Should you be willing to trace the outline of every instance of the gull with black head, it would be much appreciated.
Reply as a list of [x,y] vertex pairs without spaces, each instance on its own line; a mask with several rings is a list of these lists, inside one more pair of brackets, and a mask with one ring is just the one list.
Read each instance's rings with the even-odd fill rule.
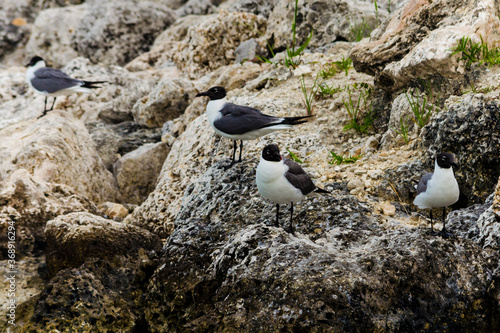
[[[49,111],[53,109],[57,96],[67,95],[78,92],[89,93],[93,91],[90,89],[100,88],[97,84],[105,83],[107,81],[85,81],[72,78],[60,70],[47,67],[45,62],[40,56],[34,56],[27,65],[28,69],[26,73],[27,84],[37,92],[45,96],[44,111],[40,117],[44,116]],[[51,108],[47,111],[47,101],[48,97],[54,97],[54,98]]]
[[284,230],[293,233],[293,204],[301,201],[308,195],[314,193],[331,193],[315,186],[310,177],[297,163],[281,156],[278,146],[274,145],[268,145],[263,150],[259,164],[256,171],[256,181],[258,189],[263,197],[276,203],[276,226],[279,227],[279,204],[290,204],[290,226]]
[[433,227],[432,210],[435,208],[443,208],[443,227],[440,233],[441,235],[446,236],[447,235],[445,225],[446,207],[451,205],[457,202],[460,194],[459,187],[454,175],[453,167],[458,168],[454,157],[451,153],[443,152],[436,155],[434,171],[425,175],[421,178],[417,187],[417,195],[415,198],[413,203],[420,209],[430,209],[431,228],[431,232],[433,232]]
[[253,140],[278,130],[284,130],[289,129],[295,125],[305,123],[307,118],[313,116],[289,117],[276,117],[267,115],[255,108],[229,103],[226,98],[226,90],[222,87],[213,87],[206,91],[198,94],[195,97],[208,96],[210,99],[206,108],[208,120],[216,133],[224,137],[234,140],[232,160],[230,166],[236,163],[235,157],[237,146],[237,140],[240,140],[240,150],[238,162],[241,162],[242,156],[243,140]]

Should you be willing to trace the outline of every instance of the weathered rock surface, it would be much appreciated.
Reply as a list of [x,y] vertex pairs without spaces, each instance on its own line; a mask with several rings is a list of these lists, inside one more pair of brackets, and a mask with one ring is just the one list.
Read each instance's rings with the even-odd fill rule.
[[135,150],[126,154],[117,161],[114,166],[113,171],[120,193],[121,202],[136,204],[141,204],[154,189],[163,164],[168,153],[169,149],[164,142],[146,144]]
[[234,52],[241,42],[249,39],[258,37],[264,33],[266,28],[266,20],[262,17],[247,13],[240,13],[221,11],[220,13],[212,16],[201,24],[193,26],[188,30],[186,38],[179,43],[170,51],[172,55],[172,59],[176,64],[178,68],[191,78],[197,78],[224,65],[232,64],[236,58]]
[[357,71],[368,73],[375,76],[378,83],[385,89],[394,91],[404,87],[413,79],[439,76],[449,79],[455,79],[464,75],[464,63],[457,61],[462,55],[457,54],[451,59],[452,49],[462,37],[470,37],[476,42],[480,42],[480,35],[487,44],[492,45],[500,38],[500,18],[498,18],[498,6],[494,0],[482,1],[471,0],[450,2],[444,0],[429,2],[421,0],[411,0],[394,12],[372,35],[369,41],[362,42],[354,47],[350,54]]
[[176,15],[165,5],[159,2],[147,1],[123,1],[118,3],[94,1],[89,7],[88,11],[77,27],[72,38],[72,46],[80,54],[95,62],[101,62],[107,64],[116,64],[123,65],[144,51],[148,51],[157,35],[176,20]]
[[54,67],[62,67],[69,61],[78,56],[78,51],[73,48],[72,43],[72,37],[78,28],[80,23],[85,16],[89,8],[86,3],[81,5],[47,9],[39,13],[34,23],[30,38],[26,46],[26,53],[30,56],[38,55],[45,59],[49,60]]
[[195,95],[195,88],[192,82],[186,79],[172,79],[168,77],[164,77],[148,95],[138,100],[132,110],[135,122],[148,127],[161,127],[166,121],[174,119],[180,116],[191,102]]
[[[363,22],[368,26],[374,28],[377,24],[377,19],[374,4],[370,1],[355,0],[351,1],[332,1],[320,0],[318,1],[300,1],[297,15],[296,38],[297,48],[305,42],[306,38],[310,35],[311,29],[314,30],[314,36],[310,43],[311,47],[317,47],[321,45],[326,45],[336,41],[353,41],[351,34],[351,27],[355,25]],[[271,40],[270,44],[275,48],[283,49],[292,45],[292,26],[294,14],[295,2],[293,1],[280,0],[275,2],[275,5],[268,19],[268,28],[266,32],[266,39]],[[379,7],[378,13],[380,21],[388,15],[385,6],[385,1],[377,2]]]
[[118,159],[124,155],[146,144],[159,142],[161,139],[161,130],[157,128],[148,128],[131,121],[127,121],[116,124],[108,124],[101,122],[88,122],[86,126],[101,158],[107,169],[112,171],[113,166]]
[[39,254],[45,246],[45,239],[44,228],[47,221],[57,216],[69,213],[82,211],[95,212],[96,208],[94,204],[70,187],[66,185],[53,183],[47,183],[36,178],[25,169],[19,169],[14,171],[0,183],[0,240],[1,258],[5,260],[7,254],[8,238],[7,228],[10,224],[16,228],[16,256],[21,257],[28,255]]
[[[191,330],[195,331],[212,330],[280,330],[371,331],[379,329],[394,331],[405,329],[412,331],[431,328],[436,330],[473,328],[486,331],[499,323],[483,321],[484,316],[498,318],[495,296],[490,287],[500,255],[494,250],[484,250],[471,241],[460,239],[447,240],[428,235],[424,229],[403,228],[388,230],[378,225],[376,216],[365,216],[363,205],[339,187],[332,195],[298,205],[295,215],[297,234],[291,235],[278,228],[267,226],[274,218],[274,212],[263,207],[262,199],[256,197],[253,170],[247,166],[241,172],[233,169],[228,172],[216,164],[186,192],[183,206],[176,222],[176,227],[164,249],[163,257],[149,284],[148,292],[150,304],[146,311],[146,319],[153,332]],[[437,283],[436,274],[443,276]],[[316,228],[323,230],[317,235]]]
[[159,237],[138,227],[109,220],[87,213],[73,213],[57,217],[46,224],[45,230],[47,245],[47,264],[50,275],[54,275],[59,271],[66,268],[74,268],[78,267],[88,260],[96,258],[109,259],[116,255],[120,256],[137,255],[138,249],[143,249],[147,251],[161,249],[161,243]]
[[[116,195],[116,184],[111,173],[106,169],[95,149],[92,141],[83,124],[76,119],[64,112],[52,111],[44,117],[12,125],[0,131],[0,179],[5,179],[16,170],[25,169],[39,181],[68,185],[83,196],[95,202],[113,200]],[[15,140],[18,144],[12,145],[10,140]]]

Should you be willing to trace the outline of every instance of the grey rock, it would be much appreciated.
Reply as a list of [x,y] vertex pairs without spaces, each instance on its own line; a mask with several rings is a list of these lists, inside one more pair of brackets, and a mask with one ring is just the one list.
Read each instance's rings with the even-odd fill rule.
[[256,15],[261,15],[268,19],[275,6],[280,0],[239,0],[232,4],[229,8],[230,11],[243,12],[248,12],[252,13]]
[[135,122],[141,125],[149,127],[161,127],[166,121],[174,119],[181,115],[190,104],[195,95],[195,88],[192,82],[186,79],[177,79],[163,78],[149,94],[136,102],[132,110]]
[[[447,240],[430,235],[423,229],[385,229],[378,224],[375,217],[366,215],[367,208],[337,184],[331,184],[332,196],[311,199],[295,207],[296,235],[288,234],[281,228],[269,226],[274,220],[273,205],[262,200],[255,191],[253,166],[242,164],[240,170],[233,168],[224,172],[222,164],[215,164],[187,190],[173,232],[163,250],[164,254],[148,286],[149,304],[144,315],[152,332],[181,331],[187,327],[195,332],[218,326],[221,331],[258,331],[262,330],[285,331],[299,330],[371,331],[382,329],[416,331],[428,324],[437,330],[447,328],[460,330],[468,327],[487,330],[497,324],[483,320],[484,313],[491,313],[491,318],[496,318],[499,309],[489,302],[495,295],[484,292],[492,282],[488,276],[497,268],[500,257],[497,251],[483,249],[470,240],[459,239]],[[466,319],[456,322],[451,318],[463,318],[467,314]],[[488,273],[480,276],[477,270]]]
[[80,23],[87,14],[89,6],[86,3],[81,5],[46,9],[39,13],[35,20],[29,40],[26,46],[26,53],[31,56],[38,55],[49,61],[49,65],[53,67],[59,68],[66,64],[72,59],[78,56],[79,52],[75,50],[72,44],[72,39],[74,35],[80,28]]
[[117,161],[113,167],[113,171],[120,193],[121,202],[136,204],[142,203],[155,188],[157,178],[160,173],[163,164],[170,148],[164,142],[146,144],[133,151],[126,154]]
[[257,53],[256,52],[258,45],[258,44],[254,38],[248,40],[241,43],[235,51],[236,57],[235,63],[240,63],[244,61],[245,60],[253,60],[255,57]]
[[[376,14],[374,8],[374,4],[370,1],[355,0],[349,1],[334,1],[320,0],[318,1],[306,1],[299,3],[297,16],[296,35],[296,46],[302,45],[310,34],[311,30],[314,29],[314,35],[309,45],[311,47],[316,47],[331,43],[335,41],[352,41],[351,32],[351,25],[359,23],[364,19],[364,23],[372,28],[377,25]],[[292,45],[292,27],[295,3],[294,1],[280,0],[276,2],[272,11],[268,18],[268,27],[265,38],[275,49],[282,49]],[[378,17],[382,20],[387,16],[387,12],[384,7],[385,1],[377,2],[379,6]]]
[[190,78],[195,79],[200,77],[223,66],[233,63],[236,57],[234,51],[242,41],[262,36],[266,29],[266,20],[262,17],[247,13],[229,12],[222,10],[217,14],[211,15],[207,19],[189,27],[186,38],[175,44],[175,47],[170,48],[168,51],[178,68]]
[[72,213],[65,215],[59,216],[46,224],[45,230],[47,246],[46,253],[48,270],[52,277],[61,269],[78,267],[91,258],[110,259],[114,256],[137,255],[138,250],[142,248],[147,251],[153,250],[158,251],[161,247],[161,241],[157,236],[141,228],[106,219],[89,213]]
[[188,0],[187,2],[175,11],[178,16],[181,17],[189,15],[204,15],[209,14],[215,12],[215,6],[213,5],[211,0]]
[[101,122],[88,122],[86,125],[92,139],[95,143],[97,150],[108,170],[112,171],[113,164],[122,156],[136,149],[145,144],[159,142],[161,139],[161,133],[159,129],[150,129],[133,122],[125,122],[117,124],[108,124]]
[[77,26],[72,37],[72,47],[80,54],[95,62],[101,62],[107,64],[113,64],[124,65],[141,53],[149,50],[156,36],[176,20],[176,14],[164,4],[150,1],[134,1],[112,2],[93,1],[89,3],[88,9]]

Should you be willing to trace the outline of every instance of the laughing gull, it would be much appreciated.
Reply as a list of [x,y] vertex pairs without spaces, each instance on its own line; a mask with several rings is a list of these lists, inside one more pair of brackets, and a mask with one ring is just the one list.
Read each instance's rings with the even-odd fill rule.
[[[37,92],[45,96],[44,112],[40,117],[44,116],[47,112],[52,110],[55,104],[56,96],[67,95],[77,92],[91,93],[93,88],[101,88],[95,85],[107,82],[105,81],[85,81],[72,78],[60,70],[47,67],[44,60],[38,56],[34,56],[26,66],[28,67],[26,74],[27,83]],[[49,96],[54,98],[51,108],[48,111],[46,108],[47,104],[47,100]]]
[[286,130],[293,126],[306,122],[305,118],[313,117],[312,115],[299,117],[277,117],[266,115],[257,109],[246,106],[236,105],[228,102],[226,98],[226,90],[222,87],[213,87],[205,92],[199,93],[195,97],[206,96],[210,98],[206,108],[209,123],[218,134],[224,137],[234,140],[232,161],[229,167],[235,163],[235,157],[237,146],[237,140],[240,140],[240,147],[239,162],[241,162],[243,140],[252,140],[278,130]]
[[458,201],[460,193],[458,184],[455,178],[452,166],[458,169],[458,165],[455,162],[454,156],[450,153],[444,152],[437,155],[435,162],[434,172],[426,174],[421,178],[417,187],[417,195],[415,198],[413,203],[420,209],[430,209],[431,229],[431,233],[433,230],[432,209],[443,207],[443,227],[441,233],[442,235],[446,235],[445,222],[446,207],[451,205]]
[[256,173],[256,181],[258,189],[263,197],[276,203],[276,226],[279,227],[279,204],[291,204],[290,213],[290,227],[286,231],[293,233],[293,227],[292,223],[293,215],[293,204],[301,201],[305,196],[314,193],[331,193],[327,191],[316,187],[307,173],[295,162],[281,156],[278,146],[274,145],[269,145],[264,148]]

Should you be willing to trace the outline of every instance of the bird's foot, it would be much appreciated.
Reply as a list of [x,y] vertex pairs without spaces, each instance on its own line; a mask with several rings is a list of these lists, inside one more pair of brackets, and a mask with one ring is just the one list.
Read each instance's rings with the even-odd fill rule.
[[437,230],[431,229],[429,230],[427,230],[427,234],[434,236],[440,235],[439,234],[439,232],[435,231]]
[[234,160],[230,162],[230,164],[224,167],[224,170],[228,170],[229,169],[234,165],[241,162],[242,161],[236,161]]
[[44,110],[44,111],[41,115],[36,118],[39,119],[43,117],[47,114],[48,111],[51,111],[49,110]]
[[453,235],[452,233],[447,231],[447,230],[444,229],[442,230],[438,232],[437,231],[437,235],[438,235],[445,239],[451,238]]
[[294,230],[292,226],[290,225],[286,227],[284,227],[284,229],[285,231],[293,235],[294,235]]

